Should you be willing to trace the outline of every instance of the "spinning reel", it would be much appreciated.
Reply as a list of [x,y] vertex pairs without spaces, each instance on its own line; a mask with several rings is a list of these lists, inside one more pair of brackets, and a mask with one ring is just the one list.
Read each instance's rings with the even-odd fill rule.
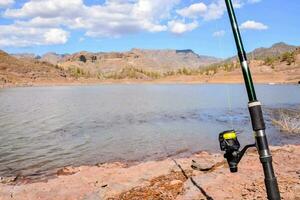
[[247,149],[251,147],[255,147],[256,146],[255,144],[251,144],[247,145],[240,151],[239,152],[240,146],[240,144],[237,138],[237,135],[235,131],[233,130],[228,130],[219,134],[219,139],[220,147],[222,151],[225,151],[224,158],[226,158],[231,172],[234,173],[238,171],[238,167],[237,166]]

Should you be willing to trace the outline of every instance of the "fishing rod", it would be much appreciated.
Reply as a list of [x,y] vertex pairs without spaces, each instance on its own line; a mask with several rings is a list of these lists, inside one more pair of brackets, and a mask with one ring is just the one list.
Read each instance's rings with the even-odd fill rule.
[[240,145],[237,139],[236,131],[232,130],[223,132],[219,134],[220,149],[225,152],[224,157],[226,158],[230,168],[230,172],[237,172],[237,166],[239,162],[248,148],[256,146],[263,169],[265,178],[265,184],[268,200],[280,200],[280,194],[272,163],[272,157],[269,148],[265,131],[266,127],[264,122],[261,104],[257,99],[250,70],[248,64],[247,59],[238,25],[233,6],[231,0],[225,0],[226,5],[232,29],[237,49],[238,55],[239,60],[241,65],[243,76],[246,88],[249,101],[248,106],[255,138],[255,144],[246,145],[241,151],[239,151]]

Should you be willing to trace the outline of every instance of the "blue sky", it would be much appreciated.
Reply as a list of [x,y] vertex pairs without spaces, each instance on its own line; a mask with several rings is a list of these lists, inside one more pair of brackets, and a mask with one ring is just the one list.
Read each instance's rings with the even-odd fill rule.
[[[228,18],[223,0],[98,0],[0,0],[0,48],[11,53],[19,53],[28,52],[41,55],[47,52],[70,53],[86,50],[94,52],[107,51],[126,51],[132,48],[161,49],[193,49],[197,54],[221,57],[233,56],[236,52]],[[257,47],[268,46],[281,41],[291,44],[300,45],[300,4],[299,0],[233,0],[245,45],[246,50],[250,51]]]

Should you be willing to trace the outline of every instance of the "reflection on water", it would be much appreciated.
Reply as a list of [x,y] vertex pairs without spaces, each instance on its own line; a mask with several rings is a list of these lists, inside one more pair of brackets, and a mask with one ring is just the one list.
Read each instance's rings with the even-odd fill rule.
[[[49,170],[68,165],[92,164],[118,160],[123,161],[146,160],[161,158],[181,152],[189,153],[201,150],[218,151],[217,134],[225,129],[238,129],[243,144],[253,141],[248,113],[246,92],[243,85],[104,85],[102,86],[70,87],[48,87],[4,89],[0,90],[0,176],[8,176],[20,173],[24,175],[36,175],[43,174]],[[259,85],[256,90],[264,106],[265,110],[280,107],[298,107],[300,102],[300,87],[291,85]],[[270,143],[275,144],[294,143],[300,141],[297,137],[288,137],[280,133],[272,126],[268,115],[266,115]]]

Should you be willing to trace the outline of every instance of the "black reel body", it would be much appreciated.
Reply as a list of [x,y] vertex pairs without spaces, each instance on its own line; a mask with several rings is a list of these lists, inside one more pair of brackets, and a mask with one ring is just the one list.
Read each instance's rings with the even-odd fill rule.
[[222,151],[238,151],[240,147],[240,144],[238,140],[237,141],[237,136],[235,131],[233,130],[227,130],[229,131],[225,131],[219,134],[219,137],[220,147]]
[[239,151],[240,147],[240,144],[237,138],[237,135],[235,131],[233,130],[228,130],[219,134],[219,138],[220,148],[222,151],[225,151],[224,158],[226,158],[231,172],[234,173],[238,171],[238,167],[237,166],[241,159],[244,154],[249,147],[253,147],[256,145],[254,144],[247,145],[241,150],[243,151]]

